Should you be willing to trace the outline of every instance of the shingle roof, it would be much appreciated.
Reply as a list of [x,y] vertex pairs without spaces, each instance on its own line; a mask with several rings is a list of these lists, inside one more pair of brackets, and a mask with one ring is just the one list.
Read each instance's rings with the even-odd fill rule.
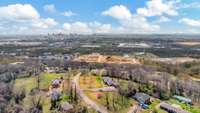
[[107,85],[112,86],[117,86],[117,83],[114,81],[109,77],[103,77],[103,80]]
[[180,108],[173,107],[173,106],[167,103],[163,102],[160,104],[160,108],[164,109],[170,112],[179,113],[190,113]]
[[149,98],[150,100],[150,96],[144,93],[137,93],[132,97],[134,98],[141,103],[145,103]]

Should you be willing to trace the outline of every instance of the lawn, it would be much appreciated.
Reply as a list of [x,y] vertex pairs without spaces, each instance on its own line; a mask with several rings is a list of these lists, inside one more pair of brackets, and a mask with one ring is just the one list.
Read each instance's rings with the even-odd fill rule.
[[33,89],[37,87],[36,82],[37,84],[37,80],[36,77],[31,77],[27,78],[23,78],[17,79],[15,80],[14,89],[16,91],[20,89],[25,88],[26,93],[28,93]]
[[168,112],[159,108],[158,109],[158,105],[161,101],[159,99],[155,99],[149,106],[149,109],[143,110],[144,113],[150,113],[150,112],[155,110],[159,113],[168,113]]
[[102,81],[102,78],[98,76],[88,75],[82,75],[81,77],[80,75],[79,83],[81,88],[84,89],[99,88],[105,87],[104,86],[104,85]]

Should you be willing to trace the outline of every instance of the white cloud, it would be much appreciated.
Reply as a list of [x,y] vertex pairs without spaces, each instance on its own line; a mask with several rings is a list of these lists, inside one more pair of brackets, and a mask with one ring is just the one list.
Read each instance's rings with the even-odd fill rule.
[[190,26],[195,27],[200,27],[200,20],[196,20],[187,18],[183,18],[179,20],[179,24],[180,23]]
[[57,12],[56,11],[56,9],[54,4],[48,4],[43,7],[44,11],[51,13]]
[[153,32],[159,30],[160,27],[159,26],[155,24],[149,23],[145,17],[138,15],[133,15],[132,18],[131,18],[127,20],[120,21],[121,25],[127,30],[130,32],[144,32],[142,33],[149,32]]
[[57,23],[54,19],[50,18],[45,18],[47,19],[40,19],[34,20],[30,23],[32,23],[32,27],[39,28],[43,28],[44,29],[54,26],[58,25],[58,21]]
[[81,22],[65,23],[63,25],[63,29],[65,29],[61,32],[69,34],[70,33],[85,34],[100,33],[125,33],[122,28],[118,27],[114,28],[115,27],[111,27],[113,26],[109,24],[103,24],[99,22],[95,22],[97,21],[93,22],[88,22],[90,23],[85,22]]
[[153,24],[149,22],[148,21],[145,17],[137,14],[131,14],[131,13],[125,6],[121,5],[119,6],[114,6],[110,8],[102,13],[103,15],[110,16],[116,19],[120,23],[121,27],[122,28],[124,32],[129,33],[133,33],[140,32],[144,33],[145,32],[151,32],[159,30],[160,27],[157,25]]
[[86,34],[91,34],[92,32],[93,31],[89,28],[88,24],[81,22],[75,22],[73,23],[65,23],[63,24],[64,32],[67,33],[71,33]]
[[5,7],[0,7],[0,24],[2,28],[0,31],[1,31],[1,33],[15,34],[24,33],[22,34],[37,33],[47,33],[48,30],[48,33],[52,29],[59,24],[57,21],[52,18],[44,18],[40,17],[40,15],[37,11],[32,5],[28,4],[11,4],[13,5],[3,6]]
[[184,3],[179,5],[178,8],[178,9],[185,8],[200,8],[200,2],[195,2],[191,3]]
[[156,19],[155,23],[159,23],[168,22],[172,20],[167,17],[163,16],[162,16],[157,20]]
[[165,1],[164,3],[164,0],[151,0],[146,3],[146,7],[142,8],[138,8],[137,10],[137,14],[144,16],[160,16],[164,14],[166,14],[170,16],[174,16],[178,15],[178,11],[177,13],[176,9],[177,8],[173,5],[178,2],[176,0],[174,1]]
[[14,5],[9,5],[4,7],[0,7],[0,20],[27,20],[36,19],[40,18],[40,15],[39,14],[34,7],[33,7],[29,4],[12,4]]
[[76,14],[69,10],[70,11],[66,11],[62,13],[62,15],[68,17],[76,15]]
[[106,16],[110,16],[117,19],[127,19],[131,18],[132,14],[130,12],[125,6],[121,5],[118,5],[114,6],[107,10],[102,13],[102,14]]

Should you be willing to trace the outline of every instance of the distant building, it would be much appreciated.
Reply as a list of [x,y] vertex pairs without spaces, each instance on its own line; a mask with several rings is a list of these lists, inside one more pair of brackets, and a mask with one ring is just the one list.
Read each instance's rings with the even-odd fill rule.
[[151,103],[151,99],[150,101],[151,97],[147,94],[143,93],[137,93],[132,97],[135,99],[140,103],[149,104]]

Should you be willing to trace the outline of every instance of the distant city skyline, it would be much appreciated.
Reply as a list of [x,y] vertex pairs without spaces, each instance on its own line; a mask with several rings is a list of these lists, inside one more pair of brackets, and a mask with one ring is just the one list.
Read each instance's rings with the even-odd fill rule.
[[194,0],[4,0],[0,2],[0,35],[25,34],[38,34],[59,33],[70,34],[68,33],[87,34],[99,33],[126,34],[151,34],[155,33],[164,34],[178,33],[193,34],[200,33],[200,1]]

